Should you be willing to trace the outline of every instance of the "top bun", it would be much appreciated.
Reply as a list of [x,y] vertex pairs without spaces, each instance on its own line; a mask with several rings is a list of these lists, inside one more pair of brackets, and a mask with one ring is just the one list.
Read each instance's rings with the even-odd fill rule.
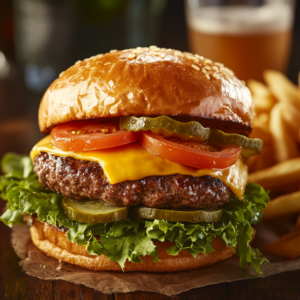
[[246,134],[250,132],[254,110],[250,91],[240,80],[235,77],[233,72],[219,63],[214,62],[201,56],[170,49],[163,49],[152,46],[148,48],[139,48],[120,51],[113,50],[109,53],[103,55],[101,54],[78,62],[60,75],[50,86],[44,95],[39,108],[39,122],[40,130],[44,133],[49,133],[55,125],[72,121],[99,118],[107,118],[125,116],[149,116],[166,115],[174,117],[212,121],[218,120],[230,127],[238,127]]

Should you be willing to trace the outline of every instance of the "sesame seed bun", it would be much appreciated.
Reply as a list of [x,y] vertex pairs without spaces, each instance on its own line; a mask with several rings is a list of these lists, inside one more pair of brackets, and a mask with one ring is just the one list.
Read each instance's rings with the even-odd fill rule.
[[72,121],[99,118],[118,118],[122,116],[147,116],[168,115],[179,119],[186,118],[200,121],[204,126],[221,128],[235,128],[234,132],[248,134],[251,130],[252,120],[254,112],[250,91],[241,81],[234,76],[233,72],[222,65],[200,56],[169,49],[162,49],[155,47],[118,51],[114,50],[104,55],[98,55],[78,62],[60,75],[47,90],[41,102],[39,112],[39,122],[40,130],[44,133],[49,133],[55,125]]
[[[65,262],[85,268],[98,271],[117,271],[121,272],[122,270],[118,263],[110,260],[104,255],[95,256],[89,255],[85,247],[69,241],[64,232],[60,231],[56,228],[46,223],[40,223],[37,219],[33,219],[33,223],[30,230],[32,240],[35,246],[43,252],[50,256]],[[161,262],[153,262],[152,256],[145,256],[141,257],[144,262],[138,263],[133,263],[126,260],[124,271],[127,272],[137,271],[150,272],[168,272],[189,270],[210,265],[226,259],[232,256],[234,252],[233,247],[227,247],[220,238],[218,237],[213,240],[212,245],[216,252],[205,254],[198,254],[195,258],[183,249],[177,256],[171,256],[166,253],[166,249],[173,245],[169,242],[154,242],[158,249],[158,256]]]

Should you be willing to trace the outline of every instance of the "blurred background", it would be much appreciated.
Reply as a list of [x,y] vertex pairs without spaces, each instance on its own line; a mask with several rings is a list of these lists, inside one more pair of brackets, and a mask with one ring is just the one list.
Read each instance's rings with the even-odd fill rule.
[[300,4],[290,0],[185,0],[20,0],[0,0],[0,157],[8,150],[26,154],[41,136],[38,129],[37,114],[39,103],[44,91],[60,72],[82,59],[111,50],[153,45],[197,53],[223,63],[234,71],[239,78],[246,80],[250,78],[262,81],[262,69],[269,68],[278,70],[286,74],[292,82],[297,83],[300,66]]

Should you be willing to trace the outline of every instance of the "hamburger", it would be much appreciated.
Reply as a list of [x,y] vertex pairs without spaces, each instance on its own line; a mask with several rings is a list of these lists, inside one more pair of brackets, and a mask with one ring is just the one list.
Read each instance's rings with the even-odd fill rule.
[[200,56],[169,49],[161,49],[154,46],[147,48],[138,48],[101,54],[78,62],[60,75],[45,92],[40,105],[38,117],[40,130],[47,136],[34,146],[29,157],[7,154],[2,161],[2,166],[7,175],[1,176],[0,187],[2,198],[8,201],[6,211],[0,219],[9,226],[25,223],[29,225],[33,243],[46,254],[62,261],[90,269],[101,271],[132,271],[165,272],[187,270],[210,265],[229,258],[235,253],[239,255],[242,268],[249,262],[260,274],[260,265],[267,262],[258,251],[251,248],[250,243],[254,236],[253,224],[259,221],[268,199],[267,193],[257,184],[247,184],[247,156],[259,154],[262,147],[262,140],[249,138],[254,115],[254,109],[250,92],[243,82],[236,78],[233,72],[221,64]]

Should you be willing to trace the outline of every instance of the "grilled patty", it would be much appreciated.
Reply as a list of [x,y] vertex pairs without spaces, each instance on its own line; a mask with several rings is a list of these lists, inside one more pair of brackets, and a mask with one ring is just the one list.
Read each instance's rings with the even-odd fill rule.
[[77,200],[88,199],[98,199],[112,206],[128,206],[143,205],[147,207],[160,208],[187,208],[191,209],[210,208],[215,208],[220,207],[229,201],[232,195],[232,191],[220,180],[209,176],[196,177],[185,175],[151,176],[139,180],[127,181],[115,184],[110,184],[103,171],[102,167],[96,162],[75,159],[70,157],[59,157],[43,152],[34,157],[34,170],[38,176],[40,182],[43,186],[70,198]]

